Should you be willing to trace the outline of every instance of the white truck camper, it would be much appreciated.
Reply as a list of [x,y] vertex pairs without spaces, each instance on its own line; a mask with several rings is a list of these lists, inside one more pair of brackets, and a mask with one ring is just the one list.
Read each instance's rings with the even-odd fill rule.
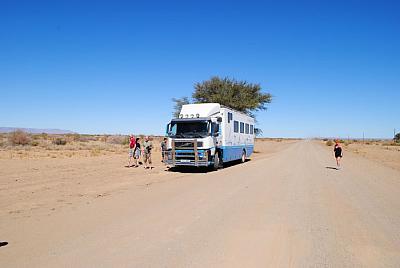
[[204,166],[211,167],[216,170],[224,164],[231,161],[240,160],[243,162],[253,153],[255,132],[254,133],[255,123],[254,118],[242,113],[216,103],[205,103],[201,104],[193,104],[183,105],[179,117],[171,120],[167,127],[167,133],[168,139],[166,157],[166,164],[172,167],[181,166]]

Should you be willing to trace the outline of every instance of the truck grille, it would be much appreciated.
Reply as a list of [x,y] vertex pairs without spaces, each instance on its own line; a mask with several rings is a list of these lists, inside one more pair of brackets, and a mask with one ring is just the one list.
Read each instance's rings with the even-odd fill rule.
[[[178,148],[194,148],[194,142],[192,141],[175,141],[175,147]],[[203,147],[203,142],[197,142],[197,147]]]

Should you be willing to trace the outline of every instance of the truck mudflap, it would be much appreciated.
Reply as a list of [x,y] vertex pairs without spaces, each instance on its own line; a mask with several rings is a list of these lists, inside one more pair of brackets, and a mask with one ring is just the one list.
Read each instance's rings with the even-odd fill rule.
[[164,163],[172,167],[177,166],[208,166],[211,164],[209,155],[209,151],[205,149],[199,149],[197,139],[191,139],[179,140],[179,142],[176,142],[175,139],[172,139],[171,148],[170,150],[164,152],[166,160]]

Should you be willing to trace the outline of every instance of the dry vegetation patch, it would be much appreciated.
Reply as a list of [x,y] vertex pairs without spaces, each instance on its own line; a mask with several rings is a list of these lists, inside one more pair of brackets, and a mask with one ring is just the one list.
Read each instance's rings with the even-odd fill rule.
[[[0,135],[0,159],[17,159],[58,158],[85,157],[94,157],[112,154],[127,154],[129,140],[129,136],[125,135],[98,135],[76,134],[54,135],[42,133],[43,134],[31,134],[21,131],[14,131],[16,132]],[[156,152],[160,151],[159,146],[162,137],[153,136],[154,150]],[[143,135],[136,135],[140,137],[142,142],[144,137]]]
[[[381,163],[389,167],[400,170],[400,143],[395,142],[392,140],[384,140],[374,139],[364,140],[351,139],[347,140],[342,140],[340,141],[344,148],[345,152],[348,151],[364,157],[369,159],[373,161]],[[323,139],[322,143],[328,146],[333,146],[333,140]]]

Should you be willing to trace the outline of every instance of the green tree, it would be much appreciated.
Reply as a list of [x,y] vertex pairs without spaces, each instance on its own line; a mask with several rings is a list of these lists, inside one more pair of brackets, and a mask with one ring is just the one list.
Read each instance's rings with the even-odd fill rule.
[[258,137],[262,135],[263,133],[263,131],[259,128],[254,128],[254,133],[256,137]]
[[184,97],[180,98],[172,98],[172,101],[175,103],[174,106],[173,116],[178,119],[182,106],[186,104],[189,104],[190,102],[188,97]]
[[261,86],[258,84],[249,83],[246,81],[240,81],[226,77],[222,78],[214,76],[208,80],[195,84],[195,90],[192,96],[195,103],[210,103],[215,102],[242,112],[254,117],[254,112],[268,109],[267,108],[267,104],[271,103],[272,98],[271,94],[261,92]]
[[400,133],[397,133],[394,138],[395,143],[396,142],[400,142]]

